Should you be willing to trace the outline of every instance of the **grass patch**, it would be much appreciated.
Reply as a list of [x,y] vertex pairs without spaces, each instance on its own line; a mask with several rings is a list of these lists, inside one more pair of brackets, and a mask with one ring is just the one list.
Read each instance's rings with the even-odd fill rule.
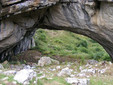
[[39,85],[71,85],[67,83],[64,78],[60,77],[54,77],[54,78],[50,80],[46,78],[40,79],[42,80],[39,79],[37,83]]
[[36,47],[32,49],[34,49],[39,51],[44,55],[46,55],[51,57],[52,56],[71,56],[75,58],[79,58],[84,59],[81,57],[84,57],[88,59],[103,60],[109,60],[107,61],[111,60],[111,59],[107,53],[103,48],[102,46],[101,46],[95,41],[87,37],[80,35],[70,32],[64,31],[57,31],[49,30],[39,29],[38,31],[37,29],[35,36],[34,36],[36,44]]
[[92,77],[90,81],[91,85],[113,85],[113,76],[101,76],[97,77]]

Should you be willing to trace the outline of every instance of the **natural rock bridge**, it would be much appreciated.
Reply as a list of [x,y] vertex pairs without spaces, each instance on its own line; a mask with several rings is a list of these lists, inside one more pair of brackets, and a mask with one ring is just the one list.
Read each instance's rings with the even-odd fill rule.
[[0,0],[0,61],[3,61],[7,59],[10,59],[10,55],[11,56],[26,50],[31,47],[34,46],[34,42],[32,38],[37,28],[57,29],[62,30],[67,30],[72,32],[81,34],[89,37],[95,40],[102,45],[107,52],[108,52],[112,59],[113,59],[113,4],[112,0]]

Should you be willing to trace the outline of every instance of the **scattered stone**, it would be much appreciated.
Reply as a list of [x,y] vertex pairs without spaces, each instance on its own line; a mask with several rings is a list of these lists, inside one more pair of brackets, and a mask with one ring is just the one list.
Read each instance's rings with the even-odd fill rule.
[[51,60],[52,64],[56,64],[54,65],[59,64],[60,64],[60,62],[56,60],[52,59]]
[[99,70],[98,69],[98,73],[101,73],[102,74],[106,72],[107,68]]
[[79,68],[80,72],[83,68],[81,65]]
[[39,61],[38,62],[38,66],[42,66],[42,67],[46,65],[55,64],[59,64],[59,61],[52,59],[49,57],[41,57]]
[[52,80],[54,78],[47,78],[48,80]]
[[33,77],[36,77],[36,72],[35,72],[31,69],[23,69],[19,71],[18,71],[14,77],[14,81],[15,80],[20,83],[24,84],[28,84],[30,80],[32,80]]
[[72,74],[70,73],[74,70],[68,68],[67,66],[66,68],[62,69],[57,75],[59,76],[70,75]]
[[4,65],[8,64],[8,61],[7,60],[3,62]]
[[83,72],[86,73],[91,73],[95,74],[96,73],[96,69],[94,69],[90,68],[92,69],[87,69],[81,70],[82,74]]
[[14,70],[11,70],[3,72],[3,74],[7,75],[12,74],[16,74],[16,71]]
[[101,61],[99,64],[103,66],[105,66],[107,63],[107,61]]
[[57,66],[56,68],[58,71],[61,67],[62,66]]
[[75,75],[71,74],[70,77],[75,77]]
[[1,80],[3,81],[8,80],[8,77],[6,77]]
[[89,60],[88,59],[87,64],[94,65],[98,63],[98,61],[94,60]]
[[3,69],[4,68],[2,64],[0,64],[0,69]]
[[4,71],[0,70],[0,74],[1,73]]
[[76,75],[79,77],[86,77],[86,74],[84,73],[80,73]]
[[18,83],[15,81],[11,82],[16,85]]
[[67,83],[69,83],[75,85],[90,85],[90,79],[84,79],[72,78],[66,78]]
[[25,64],[24,69],[30,69],[33,68],[29,65],[26,65]]
[[44,73],[42,76],[36,78],[38,79],[42,79],[46,77]]
[[109,61],[109,63],[108,61],[109,65],[112,65],[112,62]]
[[50,71],[56,71],[56,69],[55,68],[51,69],[53,68],[49,68]]

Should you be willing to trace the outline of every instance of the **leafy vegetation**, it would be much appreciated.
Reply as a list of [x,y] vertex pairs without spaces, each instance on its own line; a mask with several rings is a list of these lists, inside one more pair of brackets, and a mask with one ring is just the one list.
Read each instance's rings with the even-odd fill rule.
[[47,30],[39,29],[38,31],[37,29],[35,36],[34,36],[36,44],[36,47],[32,49],[35,49],[39,51],[44,55],[51,56],[67,56],[78,59],[87,59],[104,60],[111,60],[109,56],[103,48],[102,46],[101,46],[95,41],[87,37],[80,35],[70,32],[65,31]]

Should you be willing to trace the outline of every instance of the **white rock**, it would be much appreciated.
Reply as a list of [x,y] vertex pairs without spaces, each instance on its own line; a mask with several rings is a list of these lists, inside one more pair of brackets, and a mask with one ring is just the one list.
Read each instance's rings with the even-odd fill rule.
[[61,68],[61,66],[57,66],[56,68],[57,70]]
[[80,72],[83,68],[81,65],[79,68]]
[[16,74],[16,71],[14,70],[11,70],[3,72],[3,74],[7,75],[12,74]]
[[8,77],[6,77],[2,79],[2,81],[7,80],[8,80]]
[[50,65],[51,63],[51,58],[49,57],[44,57],[40,58],[40,60],[38,62],[38,66]]
[[11,82],[16,85],[18,83],[15,81]]
[[86,74],[84,73],[80,73],[76,75],[79,77],[86,77]]
[[51,69],[53,68],[49,68],[50,71],[56,71],[56,69],[55,68]]
[[86,73],[94,73],[92,74],[96,73],[96,70],[94,69],[85,69],[80,71],[83,73],[83,72]]
[[37,79],[41,79],[46,77],[44,73],[42,76],[38,77],[37,78]]
[[62,69],[57,75],[59,76],[70,75],[72,74],[70,73],[74,70],[68,68],[67,66],[66,68]]
[[54,65],[59,64],[60,64],[60,62],[56,60],[52,59],[51,60],[52,64],[56,64]]
[[52,80],[54,78],[47,78],[48,80]]
[[3,69],[4,68],[2,64],[0,64],[0,69]]
[[70,77],[75,77],[75,75],[71,74]]
[[88,59],[87,64],[94,65],[98,63],[98,61],[94,60],[89,60]]
[[72,64],[67,64],[67,67],[70,67],[71,65]]
[[23,69],[19,71],[18,71],[14,77],[14,81],[15,80],[20,83],[25,84],[26,84],[30,81],[28,80],[32,80],[33,77],[36,77],[36,72],[35,72],[31,69]]
[[25,64],[24,69],[31,69],[31,66],[27,65],[26,66]]
[[75,85],[90,85],[90,79],[84,79],[72,78],[66,78],[67,83],[69,83]]
[[39,61],[38,62],[38,66],[42,66],[42,67],[46,65],[55,64],[59,64],[59,61],[52,59],[49,57],[41,57]]
[[98,70],[98,72],[102,74],[106,72],[106,68],[104,69]]
[[4,71],[0,70],[0,74],[1,73]]
[[109,65],[112,65],[112,62],[109,61]]

